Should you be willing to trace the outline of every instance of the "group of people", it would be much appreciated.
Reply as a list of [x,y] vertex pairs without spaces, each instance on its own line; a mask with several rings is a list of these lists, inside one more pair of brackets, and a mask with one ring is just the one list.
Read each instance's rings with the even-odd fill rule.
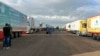
[[11,46],[11,42],[12,30],[12,26],[11,28],[10,24],[6,23],[4,27],[3,28],[3,33],[4,37],[3,42],[3,49],[9,49]]

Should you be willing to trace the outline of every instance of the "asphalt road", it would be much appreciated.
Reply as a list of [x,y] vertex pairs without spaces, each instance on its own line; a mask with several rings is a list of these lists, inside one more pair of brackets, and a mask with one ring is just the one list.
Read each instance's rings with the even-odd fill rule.
[[[54,31],[52,35],[48,35],[43,32],[44,33],[39,33],[24,35],[20,38],[16,38],[12,40],[12,47],[9,49],[2,49],[1,47],[0,52],[0,56],[75,56],[73,55],[79,56],[77,55],[82,56],[78,54],[82,54],[87,53],[98,51],[100,50],[100,41],[97,41],[92,39],[88,37],[83,37],[77,36],[74,34],[69,33],[64,31],[56,31],[55,33]],[[2,43],[0,43],[0,46],[2,46]]]

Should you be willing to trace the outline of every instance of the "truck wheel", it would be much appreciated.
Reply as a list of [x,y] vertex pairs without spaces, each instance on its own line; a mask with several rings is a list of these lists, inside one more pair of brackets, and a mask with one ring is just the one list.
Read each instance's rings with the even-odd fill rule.
[[76,35],[79,36],[80,36],[80,32],[76,32]]
[[96,38],[99,42],[100,38],[98,35]]
[[92,37],[95,41],[97,39],[95,35],[92,36]]

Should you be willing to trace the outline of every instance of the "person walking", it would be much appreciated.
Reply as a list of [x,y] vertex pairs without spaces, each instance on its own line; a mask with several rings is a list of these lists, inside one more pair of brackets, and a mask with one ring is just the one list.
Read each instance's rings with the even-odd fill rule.
[[50,30],[50,28],[48,26],[46,29],[46,34],[49,34]]
[[5,49],[9,49],[10,47],[11,35],[11,28],[10,28],[8,23],[7,22],[3,28],[4,39],[3,40],[3,48]]
[[51,27],[47,27],[46,30],[46,34],[50,34],[51,36],[52,32],[52,28]]

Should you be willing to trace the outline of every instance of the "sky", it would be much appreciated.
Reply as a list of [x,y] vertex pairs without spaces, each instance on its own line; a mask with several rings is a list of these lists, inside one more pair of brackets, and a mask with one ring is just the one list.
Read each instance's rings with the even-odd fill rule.
[[38,25],[42,22],[44,25],[47,24],[54,26],[62,26],[66,24],[67,23],[72,22],[76,20],[85,19],[92,16],[100,14],[100,0],[0,0],[2,2],[12,7],[12,8],[16,8],[15,9],[20,11],[29,16],[30,16],[34,17],[35,21],[35,25]]

